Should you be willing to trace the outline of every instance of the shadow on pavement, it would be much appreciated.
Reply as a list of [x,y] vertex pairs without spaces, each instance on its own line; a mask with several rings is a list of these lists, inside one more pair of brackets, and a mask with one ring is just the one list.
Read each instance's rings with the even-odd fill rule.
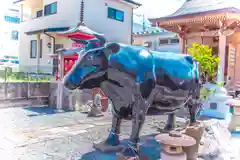
[[[145,136],[142,136],[141,139],[141,145],[140,147],[141,153],[149,158],[149,160],[159,160],[160,158],[160,145],[156,142],[155,137],[157,135],[149,135]],[[116,154],[117,153],[104,153],[97,150],[90,152],[85,154],[75,160],[115,160],[117,159]],[[127,140],[125,139],[120,142],[126,146],[127,144]]]
[[[32,113],[27,115],[27,116],[31,117],[36,116],[47,115],[60,113],[57,111],[58,110],[47,106],[42,106],[44,107],[27,107],[22,109],[29,111],[34,113]],[[59,112],[62,113],[66,112],[70,112],[73,110],[70,110],[64,109],[63,112]]]

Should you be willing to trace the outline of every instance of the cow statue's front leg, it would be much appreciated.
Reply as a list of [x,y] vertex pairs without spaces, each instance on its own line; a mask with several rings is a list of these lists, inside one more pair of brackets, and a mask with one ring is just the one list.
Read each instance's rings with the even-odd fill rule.
[[94,148],[99,150],[103,152],[108,152],[117,151],[121,150],[120,142],[119,138],[120,130],[121,119],[116,115],[113,114],[112,122],[112,126],[109,134],[107,139],[103,142],[96,144],[94,144]]
[[119,136],[120,132],[121,118],[120,119],[117,115],[113,114],[112,123],[112,125],[111,130],[107,139],[105,143],[112,146],[116,146],[120,144]]
[[133,105],[132,116],[132,130],[129,142],[128,141],[128,145],[123,151],[123,155],[126,157],[139,157],[139,152],[140,132],[142,128],[145,121],[145,119],[148,107],[147,105],[147,101],[145,101],[141,95],[140,88],[140,84],[137,84],[137,89],[135,95],[135,104]]

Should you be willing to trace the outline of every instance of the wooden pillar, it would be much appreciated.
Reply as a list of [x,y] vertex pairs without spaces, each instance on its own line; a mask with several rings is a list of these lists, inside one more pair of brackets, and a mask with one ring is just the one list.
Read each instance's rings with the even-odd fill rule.
[[225,59],[226,49],[226,45],[227,41],[226,40],[226,36],[222,35],[220,35],[219,38],[219,46],[218,57],[220,58],[220,62],[218,66],[217,80],[219,84],[220,83],[224,82],[224,78],[225,64]]
[[57,109],[60,110],[62,109],[63,99],[63,85],[62,81],[64,76],[64,55],[60,54],[59,53],[58,60],[59,60],[58,67],[58,90],[57,94],[58,92],[57,101]]
[[186,50],[186,37],[184,36],[179,36],[180,48],[180,50],[182,54],[186,54],[187,53]]

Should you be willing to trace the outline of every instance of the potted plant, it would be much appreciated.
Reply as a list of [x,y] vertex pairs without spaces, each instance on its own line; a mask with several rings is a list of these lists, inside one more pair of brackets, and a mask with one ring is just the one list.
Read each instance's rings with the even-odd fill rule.
[[203,110],[205,113],[205,115],[216,118],[225,118],[225,112],[228,110],[226,105],[225,104],[226,101],[232,97],[227,96],[227,93],[225,88],[223,87],[224,83],[218,82],[216,82],[216,77],[217,73],[218,65],[220,61],[220,58],[214,55],[213,56],[212,50],[213,49],[206,45],[201,45],[197,43],[193,43],[191,48],[188,49],[188,52],[192,55],[195,60],[199,62],[200,66],[200,72],[201,80],[203,84],[200,95],[203,105]]

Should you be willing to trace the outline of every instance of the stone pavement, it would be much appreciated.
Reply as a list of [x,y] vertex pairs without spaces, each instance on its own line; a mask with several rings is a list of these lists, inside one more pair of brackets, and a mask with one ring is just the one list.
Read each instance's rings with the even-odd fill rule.
[[[92,146],[94,142],[99,142],[103,140],[107,137],[111,123],[111,116],[107,116],[99,118],[87,118],[86,115],[76,112],[52,113],[49,111],[39,113],[30,109],[15,108],[0,109],[0,119],[1,123],[0,128],[0,155],[2,160],[76,160],[99,160],[104,159],[115,160],[114,155],[101,155],[100,153],[94,152]],[[156,124],[162,127],[164,124],[159,122],[163,122],[166,120],[166,116],[156,116],[155,120],[151,117],[147,117],[147,122],[143,130],[142,135],[148,135],[152,133],[157,133]],[[128,138],[131,130],[131,122],[123,122],[121,138]],[[156,146],[152,146],[154,151],[154,149],[160,150]],[[149,145],[146,149],[152,149]],[[180,120],[178,124],[183,124]],[[144,137],[146,141],[148,137]],[[154,154],[159,153],[159,150]],[[152,138],[149,140],[153,140],[153,136]],[[99,158],[93,158],[97,156]]]
[[[93,143],[102,142],[108,135],[111,124],[111,116],[107,115],[99,118],[87,118],[86,115],[78,112],[70,112],[56,113],[52,110],[47,108],[44,109],[40,108],[7,108],[5,109],[0,109],[0,119],[1,123],[0,128],[0,159],[3,160],[115,160],[116,158],[114,153],[110,154],[106,154],[96,151],[92,148]],[[141,148],[142,152],[147,154],[153,158],[149,160],[159,160],[160,147],[154,139],[153,134],[159,133],[158,128],[163,128],[165,122],[167,117],[165,116],[148,116],[141,134],[141,138],[142,144]],[[121,128],[122,132],[120,138],[125,139],[129,137],[131,130],[131,121],[124,121]],[[177,118],[177,126],[183,128],[185,123],[184,119]],[[240,139],[239,137],[233,140],[239,144],[235,146],[240,148]],[[208,158],[204,158],[204,160],[220,160],[217,158],[215,159],[209,155]],[[204,141],[202,147],[214,142],[208,141]],[[181,113],[182,116],[187,114]],[[209,147],[205,147],[208,151]]]

